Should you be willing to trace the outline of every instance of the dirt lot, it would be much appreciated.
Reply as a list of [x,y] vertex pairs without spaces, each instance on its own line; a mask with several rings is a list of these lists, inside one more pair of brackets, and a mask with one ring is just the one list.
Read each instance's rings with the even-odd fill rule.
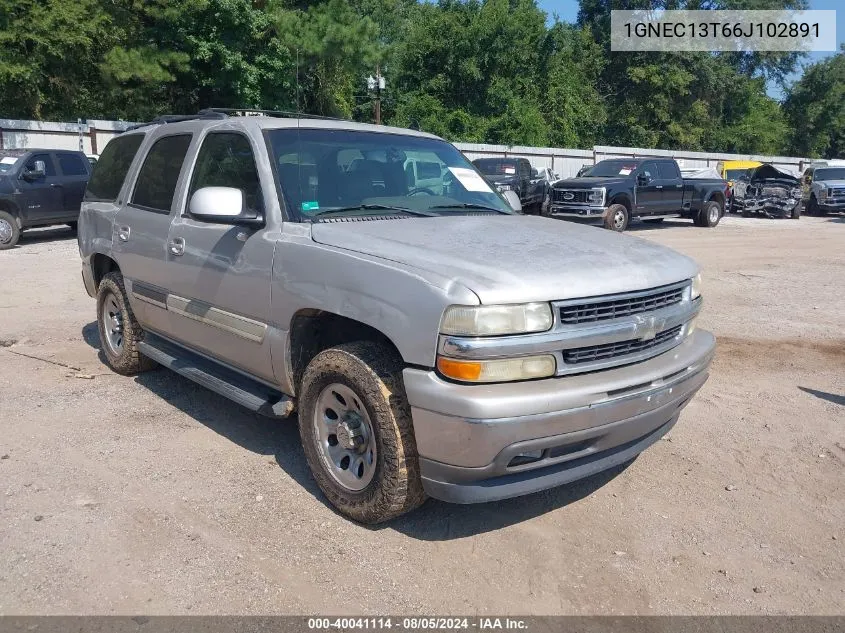
[[0,256],[0,614],[208,613],[649,614],[769,613],[842,614],[845,594],[845,218],[802,218],[799,222],[730,218],[711,231],[679,221],[631,233],[681,250],[703,264],[705,305],[700,325],[717,333],[720,348],[710,379],[670,435],[625,468],[573,486],[510,501],[478,506],[454,506],[432,501],[412,515],[377,529],[362,528],[339,517],[326,505],[309,476],[293,423],[262,419],[164,369],[132,379],[111,374],[99,359],[94,304],[82,287],[76,242],[64,228],[26,234],[19,247]]

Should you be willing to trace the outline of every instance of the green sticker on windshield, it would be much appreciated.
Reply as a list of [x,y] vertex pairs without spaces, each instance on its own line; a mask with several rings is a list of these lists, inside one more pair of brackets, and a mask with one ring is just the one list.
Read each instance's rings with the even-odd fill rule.
[[319,201],[303,201],[301,204],[301,211],[311,211],[319,209]]

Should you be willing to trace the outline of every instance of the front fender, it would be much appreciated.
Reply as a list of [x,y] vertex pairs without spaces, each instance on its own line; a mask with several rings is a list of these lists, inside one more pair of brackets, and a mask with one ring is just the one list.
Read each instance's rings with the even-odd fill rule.
[[391,261],[314,242],[309,237],[285,235],[277,244],[273,267],[272,311],[274,325],[280,332],[272,353],[277,376],[289,376],[288,359],[291,321],[300,310],[321,310],[359,321],[383,333],[397,348],[405,363],[425,367],[434,367],[440,320],[446,307],[453,304],[475,305],[480,303],[478,296],[462,285],[444,277]]

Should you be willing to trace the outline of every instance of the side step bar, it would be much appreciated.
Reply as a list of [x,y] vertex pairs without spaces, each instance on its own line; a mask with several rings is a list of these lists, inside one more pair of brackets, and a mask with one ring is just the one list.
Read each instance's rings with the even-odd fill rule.
[[286,418],[294,411],[294,403],[289,397],[271,388],[151,333],[147,332],[144,339],[139,345],[139,351],[156,362],[225,397],[252,411],[268,417],[277,418]]

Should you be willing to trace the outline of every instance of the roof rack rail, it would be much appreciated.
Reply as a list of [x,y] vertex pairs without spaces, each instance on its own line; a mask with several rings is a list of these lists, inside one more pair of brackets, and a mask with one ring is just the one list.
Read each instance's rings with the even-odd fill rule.
[[197,114],[193,115],[174,115],[170,114],[164,115],[160,115],[148,122],[141,123],[128,127],[125,131],[133,130],[152,125],[156,125],[174,123],[185,121],[201,119],[222,119],[226,118],[226,114],[203,110]]
[[265,116],[281,118],[300,118],[305,119],[338,120],[347,120],[336,117],[332,117],[298,112],[275,110],[270,110],[247,108],[218,108],[217,107],[200,110],[199,115],[210,115],[214,114],[228,116]]

